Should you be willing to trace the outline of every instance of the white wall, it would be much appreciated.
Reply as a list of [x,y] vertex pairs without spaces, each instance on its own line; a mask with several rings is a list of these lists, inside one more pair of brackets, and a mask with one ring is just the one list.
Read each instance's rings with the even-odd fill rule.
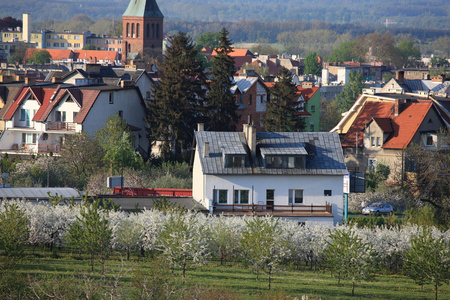
[[[145,125],[145,109],[136,89],[123,89],[125,90],[102,91],[95,102],[85,119],[83,123],[83,129],[89,136],[93,136],[96,131],[104,125],[108,117],[118,113],[121,109],[123,112],[123,118],[131,125],[141,128],[141,132],[133,132],[136,136],[136,138],[143,149],[148,150],[148,140],[146,136]],[[113,103],[109,104],[109,94],[113,92]],[[138,138],[138,134],[142,135],[140,139]]]
[[[244,189],[249,189],[249,203],[266,203],[266,189],[275,189],[275,205],[289,205],[289,189],[303,189],[303,205],[323,205],[327,202],[331,204],[334,218],[334,224],[341,222],[343,215],[343,176],[307,175],[231,175],[218,176],[210,175],[205,177],[205,187],[201,186],[200,181],[202,176],[199,171],[194,168],[193,179],[193,195],[194,199],[209,207],[208,200],[213,198],[213,189],[228,189],[228,204],[233,204],[233,190]],[[324,190],[332,190],[332,196],[324,196]]]

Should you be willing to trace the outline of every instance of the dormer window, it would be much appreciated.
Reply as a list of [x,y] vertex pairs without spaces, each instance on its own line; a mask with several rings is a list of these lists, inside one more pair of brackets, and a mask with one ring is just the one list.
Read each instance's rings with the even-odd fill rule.
[[304,165],[303,160],[304,160],[303,156],[283,156],[269,155],[265,157],[266,164],[266,168],[271,168],[292,169],[299,169],[304,167]]
[[240,168],[244,167],[245,157],[241,155],[225,155],[225,167],[228,168]]

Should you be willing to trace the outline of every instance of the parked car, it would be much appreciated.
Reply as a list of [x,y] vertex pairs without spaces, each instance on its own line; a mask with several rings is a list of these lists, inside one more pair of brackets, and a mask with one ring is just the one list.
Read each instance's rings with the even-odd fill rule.
[[393,212],[393,208],[390,204],[382,203],[373,203],[368,206],[363,208],[362,210],[362,214],[374,214],[378,215],[383,214],[392,214]]

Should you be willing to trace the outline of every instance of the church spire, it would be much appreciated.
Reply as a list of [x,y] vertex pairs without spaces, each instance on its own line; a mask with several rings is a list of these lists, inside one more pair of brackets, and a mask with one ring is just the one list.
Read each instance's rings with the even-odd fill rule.
[[124,16],[135,17],[152,17],[156,18],[163,17],[163,15],[160,10],[155,0],[131,0],[126,10],[123,15]]

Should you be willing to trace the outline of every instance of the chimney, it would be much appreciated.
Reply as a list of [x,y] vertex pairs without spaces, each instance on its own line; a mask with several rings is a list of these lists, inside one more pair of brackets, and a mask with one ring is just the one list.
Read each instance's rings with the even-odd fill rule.
[[25,85],[31,86],[36,84],[36,78],[25,77]]
[[198,123],[197,126],[197,131],[204,131],[204,123]]
[[394,116],[397,116],[402,112],[403,100],[399,99],[395,99],[394,110]]
[[404,83],[404,71],[402,70],[400,71],[396,71],[396,77],[395,79],[400,83]]
[[28,43],[31,42],[30,37],[30,14],[25,13],[24,15],[23,13],[23,26],[22,31],[23,41]]
[[203,147],[203,156],[205,157],[209,157],[210,150],[209,149],[209,142],[204,142]]
[[256,129],[253,125],[249,124],[244,124],[243,127],[244,134],[249,148],[251,153],[252,158],[253,157],[256,157]]

